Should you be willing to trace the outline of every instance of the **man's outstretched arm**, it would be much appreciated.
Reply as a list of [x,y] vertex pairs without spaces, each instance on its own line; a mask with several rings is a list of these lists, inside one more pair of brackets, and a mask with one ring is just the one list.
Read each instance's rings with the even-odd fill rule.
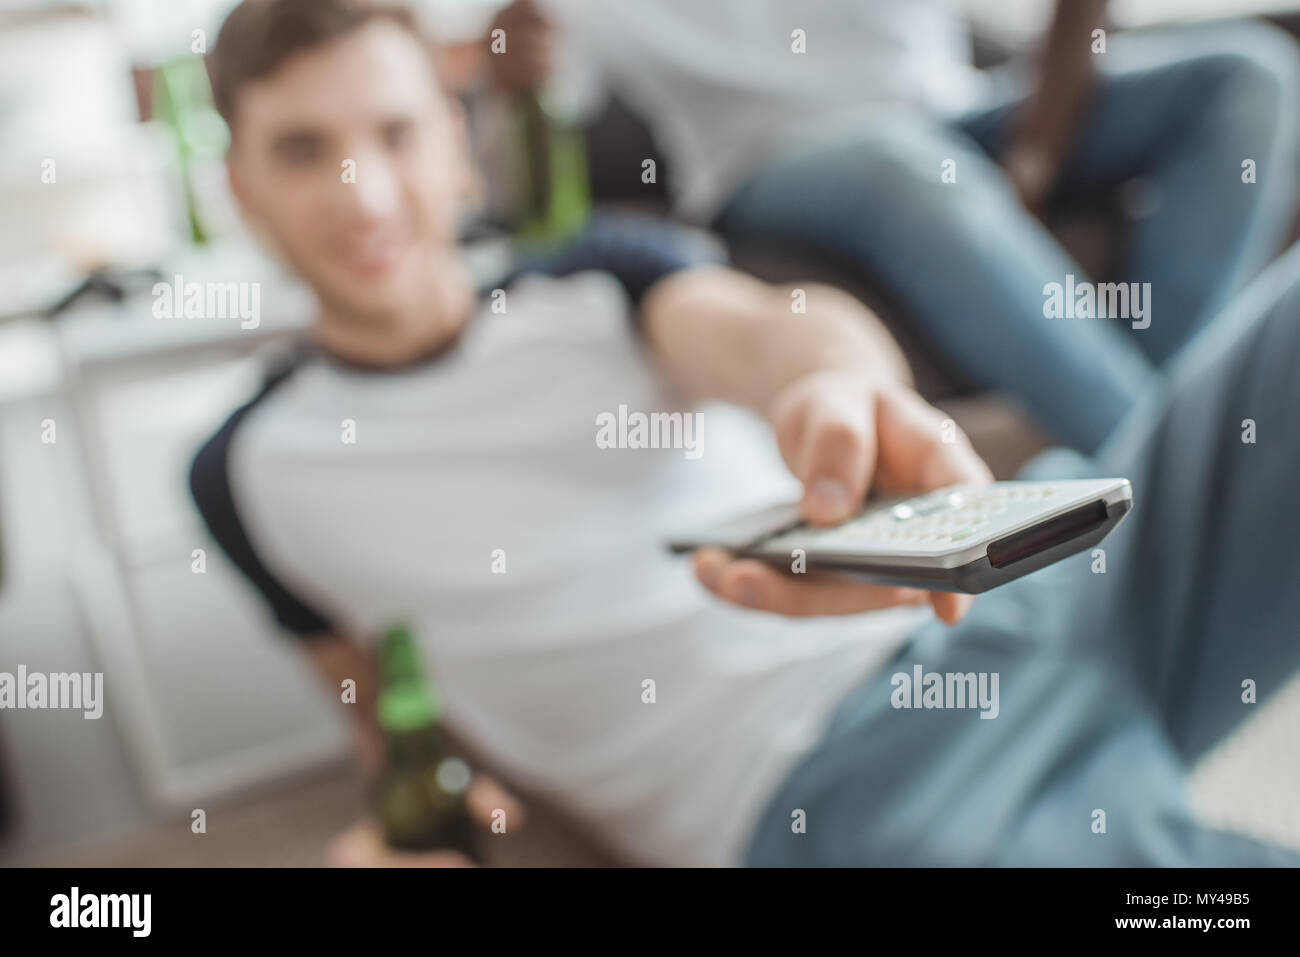
[[[644,332],[669,373],[692,395],[743,404],[764,416],[774,429],[782,457],[803,486],[802,514],[813,524],[833,524],[853,515],[872,487],[895,493],[920,492],[960,482],[986,482],[992,475],[954,425],[946,433],[955,440],[944,442],[946,418],[915,394],[901,352],[876,318],[851,296],[830,287],[810,284],[801,288],[806,312],[795,311],[795,288],[772,286],[726,268],[684,269],[658,282],[641,303]],[[702,582],[719,596],[755,608],[793,615],[840,614],[929,600],[944,621],[957,621],[970,605],[969,597],[855,583],[832,575],[810,574],[795,579],[755,560],[736,561],[715,549],[696,554],[696,569]]]
[[729,401],[765,414],[775,396],[795,379],[812,372],[837,370],[868,375],[880,381],[910,386],[913,378],[903,354],[879,319],[848,293],[824,284],[773,285],[726,267],[698,267],[671,274],[651,288],[641,303],[643,326],[658,355],[667,362],[668,371],[692,394]]

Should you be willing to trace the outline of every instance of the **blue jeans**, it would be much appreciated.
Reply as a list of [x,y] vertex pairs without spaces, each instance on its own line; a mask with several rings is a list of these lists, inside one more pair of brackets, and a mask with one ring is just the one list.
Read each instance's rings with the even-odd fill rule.
[[[1066,450],[1047,453],[1029,465],[1027,477],[1127,476],[1134,487],[1134,509],[1104,542],[1104,573],[1094,554],[1080,554],[980,597],[959,626],[924,625],[895,659],[843,698],[823,738],[774,795],[753,835],[748,860],[752,865],[1300,865],[1300,855],[1196,823],[1187,806],[1187,767],[1254,711],[1242,688],[1253,681],[1261,704],[1300,668],[1300,403],[1300,257],[1299,244],[1262,274],[1170,363],[1166,379],[1151,386],[1093,461]],[[982,720],[977,710],[894,708],[892,676],[919,664],[925,672],[999,674],[999,714]],[[798,810],[806,816],[806,834],[791,829]]]
[[[728,240],[800,250],[837,265],[883,289],[946,362],[976,383],[1016,394],[1060,442],[1091,453],[1124,417],[1148,381],[1275,253],[1290,222],[1300,170],[1300,89],[1295,42],[1271,27],[1249,22],[1112,38],[1110,52],[1096,57],[1101,75],[1049,203],[1052,209],[1086,206],[1134,179],[1146,184],[1139,212],[1127,225],[1121,274],[1104,279],[1151,284],[1151,326],[1137,331],[1127,322],[1044,318],[1045,284],[1089,278],[1039,221],[1025,211],[996,161],[1023,93],[1001,98],[997,105],[949,125],[923,116],[881,124],[848,141],[773,163],[737,191],[713,225]],[[956,182],[941,182],[942,163],[955,159]],[[1255,160],[1256,183],[1243,183],[1243,160]]]

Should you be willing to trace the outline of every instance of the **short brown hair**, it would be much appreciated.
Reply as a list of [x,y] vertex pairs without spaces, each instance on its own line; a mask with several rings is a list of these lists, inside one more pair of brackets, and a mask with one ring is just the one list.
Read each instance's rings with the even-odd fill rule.
[[269,76],[295,55],[329,43],[375,20],[389,20],[408,30],[433,57],[433,49],[412,10],[402,3],[385,0],[243,0],[228,16],[221,28],[214,48],[206,60],[216,109],[232,129],[236,97],[244,85]]

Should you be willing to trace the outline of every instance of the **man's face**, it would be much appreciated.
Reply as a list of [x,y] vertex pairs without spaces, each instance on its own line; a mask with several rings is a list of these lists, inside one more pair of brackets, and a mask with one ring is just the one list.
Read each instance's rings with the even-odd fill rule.
[[398,25],[378,19],[333,42],[293,57],[268,77],[239,90],[229,162],[232,185],[244,213],[330,306],[359,317],[382,316],[413,307],[427,291],[434,263],[455,245],[458,200],[468,167],[458,119],[436,84],[428,54],[411,34]]

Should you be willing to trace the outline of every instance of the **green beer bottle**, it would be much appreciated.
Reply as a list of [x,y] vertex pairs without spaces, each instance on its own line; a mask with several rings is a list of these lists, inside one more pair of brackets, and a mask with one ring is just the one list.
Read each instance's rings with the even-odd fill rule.
[[518,233],[524,241],[536,247],[552,246],[579,231],[587,220],[590,209],[590,199],[584,140],[579,130],[555,118],[547,108],[543,97],[535,93],[522,93],[517,96],[513,105],[518,141],[516,177],[522,203]]
[[456,850],[477,861],[476,832],[464,798],[471,778],[469,766],[449,752],[441,722],[441,706],[432,688],[424,680],[415,643],[409,629],[399,626],[388,629],[382,639],[380,662],[381,688],[377,704],[378,720],[386,742],[387,764],[376,784],[375,805],[389,846],[399,850],[422,851],[442,849]]

